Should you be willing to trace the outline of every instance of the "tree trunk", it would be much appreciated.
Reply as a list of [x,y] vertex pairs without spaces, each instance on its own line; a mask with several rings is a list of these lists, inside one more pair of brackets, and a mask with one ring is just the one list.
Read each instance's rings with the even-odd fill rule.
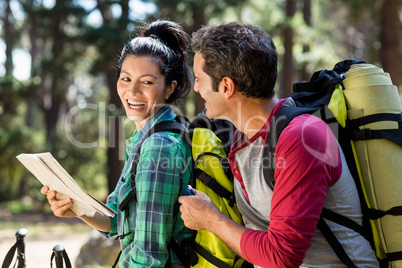
[[4,13],[3,22],[3,33],[5,45],[6,46],[5,51],[5,58],[6,56],[5,63],[5,75],[12,75],[13,69],[12,52],[13,46],[12,29],[12,25],[8,19],[12,16],[12,12],[10,6],[10,1],[6,0],[5,5],[6,3],[6,8]]
[[[311,27],[312,23],[311,22],[311,0],[303,0],[303,17],[306,24],[307,25]],[[302,67],[301,74],[301,80],[303,81],[307,81],[309,80],[311,75],[310,74],[306,69],[307,69],[307,62],[304,62]],[[310,52],[310,48],[309,44],[303,44],[303,53],[308,53]]]
[[[122,167],[122,161],[120,161],[121,153],[119,149],[120,147],[120,138],[122,130],[119,117],[118,116],[114,116],[109,118],[109,143],[107,151],[107,168],[108,188],[109,194],[114,190],[119,179]],[[107,73],[107,80],[109,91],[109,104],[114,105],[117,109],[121,108],[122,104],[119,97],[117,93],[116,77],[114,68]]]
[[290,96],[292,92],[293,83],[292,79],[293,79],[294,66],[293,65],[293,50],[292,52],[293,44],[293,40],[294,32],[292,26],[290,22],[293,17],[295,13],[296,5],[296,0],[286,0],[286,14],[288,23],[284,30],[284,48],[285,48],[283,64],[282,77],[281,85],[280,90],[278,93],[279,98],[284,98]]
[[[50,95],[51,101],[50,106],[44,106],[45,110],[46,126],[46,140],[52,151],[54,146],[56,146],[53,140],[56,127],[58,122],[60,105],[63,98],[61,95],[65,91],[59,87],[63,84],[59,81],[62,81],[64,76],[59,74],[63,72],[63,67],[57,63],[63,51],[64,37],[60,27],[65,22],[60,13],[56,12],[52,16],[52,22],[53,28],[52,32],[54,37],[52,46],[51,50],[52,54],[52,61],[50,65],[51,66],[48,73],[50,77],[49,80],[51,81],[50,85],[46,89]],[[56,6],[63,4],[56,0]]]
[[[205,10],[205,3],[202,1],[194,3],[193,6],[193,23],[192,27],[191,32],[194,32],[200,29],[202,26],[207,24],[207,23],[204,10]],[[204,108],[204,101],[198,93],[194,92],[191,92],[193,93],[189,95],[193,97],[193,102],[195,106],[195,115],[196,115],[201,112]],[[193,58],[189,58],[189,63],[192,64],[193,62]],[[189,55],[193,55],[192,53]]]
[[398,18],[398,0],[384,0],[381,10],[381,31],[380,38],[381,44],[380,55],[382,64],[384,71],[389,73],[392,79],[394,85],[399,86],[401,73],[400,70],[399,43],[399,31],[401,24]]

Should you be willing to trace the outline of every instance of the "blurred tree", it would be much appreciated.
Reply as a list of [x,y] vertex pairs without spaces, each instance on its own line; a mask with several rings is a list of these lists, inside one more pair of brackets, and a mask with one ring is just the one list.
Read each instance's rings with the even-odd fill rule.
[[286,0],[286,8],[285,6],[286,14],[286,21],[285,26],[283,30],[284,46],[283,64],[282,77],[279,92],[277,93],[279,98],[283,98],[291,96],[292,91],[294,67],[293,60],[293,52],[294,40],[293,42],[294,34],[293,23],[291,23],[294,17],[296,10],[296,0]]
[[[100,54],[96,59],[90,73],[97,75],[100,74],[104,75],[106,84],[109,91],[109,107],[113,107],[112,112],[109,117],[109,129],[107,155],[107,176],[108,192],[112,192],[120,176],[122,166],[120,146],[122,142],[120,137],[124,136],[122,127],[121,116],[125,112],[121,110],[122,106],[120,99],[117,93],[116,82],[117,84],[116,70],[117,60],[119,55],[119,51],[128,40],[130,35],[128,29],[132,22],[129,18],[129,0],[115,1],[105,1],[97,0],[96,9],[100,12],[102,19],[100,27],[89,27],[84,37],[85,41],[96,46]],[[112,13],[112,7],[118,5],[121,11],[120,17]]]
[[[66,114],[78,99],[67,100],[67,94],[71,93],[70,89],[76,82],[76,77],[81,76],[76,71],[82,62],[88,61],[88,48],[79,35],[83,32],[83,18],[86,12],[82,7],[74,5],[73,1],[55,1],[52,7],[45,7],[43,1],[21,0],[12,4],[19,14],[19,20],[13,18],[8,0],[4,9],[0,9],[3,22],[3,29],[2,34],[3,40],[12,40],[5,43],[6,51],[13,51],[7,54],[6,62],[13,62],[9,59],[17,48],[21,51],[29,51],[31,57],[30,66],[31,74],[29,79],[25,81],[18,81],[10,73],[15,69],[13,65],[7,71],[7,75],[0,78],[0,151],[2,155],[0,162],[0,171],[3,179],[0,188],[0,198],[5,199],[17,198],[27,194],[36,198],[44,198],[38,191],[39,185],[38,181],[31,179],[32,175],[16,160],[15,156],[24,152],[34,152],[51,151],[55,156],[77,181],[90,178],[85,181],[87,185],[99,187],[103,171],[105,157],[91,150],[85,150],[72,144],[66,135],[64,121]],[[74,123],[79,126],[80,133],[85,133],[83,140],[91,140],[99,133],[88,130],[97,126],[88,122],[93,122],[97,115],[93,113],[91,118],[86,121],[79,118]],[[6,21],[11,20],[12,27]]]
[[12,28],[13,26],[12,20],[14,19],[12,13],[10,6],[10,2],[11,1],[7,0],[5,2],[5,10],[2,18],[3,22],[3,31],[4,41],[6,46],[5,53],[5,75],[12,75],[13,65],[12,56],[12,52],[14,45],[14,36],[15,30],[14,32]]
[[[301,0],[303,17],[305,23],[308,27],[312,27],[311,12],[311,0]],[[308,63],[304,62],[301,67],[300,74],[302,82],[303,81],[308,81],[310,78],[311,74],[306,70],[307,64]],[[310,47],[309,43],[304,43],[303,46],[302,44],[303,48],[302,50],[303,54],[308,54],[310,51]]]
[[400,15],[402,9],[401,0],[383,0],[379,1],[371,0],[361,0],[349,1],[341,0],[349,9],[350,16],[345,18],[349,24],[348,32],[350,37],[349,45],[351,53],[351,57],[364,60],[377,65],[382,65],[384,71],[390,74],[394,84],[400,86],[401,65],[400,61],[401,55],[400,45],[401,23]]
[[1,17],[3,22],[2,33],[5,46],[5,75],[0,78],[0,156],[1,154],[0,169],[2,177],[0,187],[0,201],[8,200],[13,198],[19,190],[25,191],[25,184],[20,180],[24,168],[16,166],[18,162],[15,157],[20,152],[20,148],[29,148],[29,134],[22,119],[21,104],[24,94],[24,85],[13,77],[13,56],[12,52],[20,35],[19,30],[14,25],[15,20],[10,5],[10,1],[4,1],[4,9]]
[[[43,6],[43,4],[33,0],[27,0],[22,2],[22,6],[27,15],[27,19],[26,24],[28,28],[31,48],[30,49],[32,61],[31,72],[32,82],[29,87],[31,95],[36,101],[44,115],[46,142],[50,151],[54,153],[57,152],[56,135],[56,127],[60,118],[60,113],[62,108],[68,107],[68,103],[66,97],[68,87],[72,84],[71,75],[71,67],[75,65],[78,59],[83,55],[84,51],[77,48],[76,43],[80,41],[69,31],[77,26],[79,16],[85,13],[85,9],[73,5],[68,1],[55,1],[54,7],[50,9]],[[28,118],[28,123],[32,120]],[[28,102],[32,101],[29,97]],[[27,106],[31,107],[32,103]],[[73,15],[75,19],[71,19]]]
[[384,70],[390,74],[392,80],[395,85],[400,85],[401,79],[400,46],[400,40],[401,22],[398,16],[401,11],[400,0],[383,0],[380,13],[381,15],[381,26],[380,39],[381,47],[380,52],[381,62]]

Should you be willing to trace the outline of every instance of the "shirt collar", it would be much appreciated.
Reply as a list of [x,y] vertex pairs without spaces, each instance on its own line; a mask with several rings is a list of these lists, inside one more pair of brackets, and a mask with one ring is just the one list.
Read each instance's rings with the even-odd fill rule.
[[153,126],[162,121],[165,121],[174,120],[175,116],[175,115],[171,106],[170,105],[166,105],[162,107],[161,107],[158,112],[145,123],[145,124],[139,131],[135,130],[134,134],[125,142],[128,143],[135,143],[140,142],[145,135]]

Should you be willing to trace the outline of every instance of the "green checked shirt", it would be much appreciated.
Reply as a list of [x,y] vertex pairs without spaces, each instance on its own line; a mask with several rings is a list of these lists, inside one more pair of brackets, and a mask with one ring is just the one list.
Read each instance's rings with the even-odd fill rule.
[[[179,135],[171,132],[158,132],[149,137],[142,145],[140,159],[137,167],[136,184],[136,197],[137,201],[133,200],[129,202],[129,213],[127,219],[124,212],[119,210],[119,205],[131,190],[130,175],[132,160],[143,137],[152,126],[162,121],[174,120],[175,116],[171,108],[162,107],[156,115],[147,122],[140,131],[136,131],[126,142],[126,161],[115,190],[108,196],[107,205],[118,213],[112,219],[112,227],[107,237],[126,235],[120,240],[122,251],[119,261],[119,267],[164,267],[169,256],[167,246],[172,235],[179,241],[186,237],[190,236],[190,231],[185,227],[180,215],[178,198],[182,193],[182,188],[189,183],[190,176],[192,172],[191,161],[191,148]],[[176,257],[171,253],[173,265],[179,263]]]

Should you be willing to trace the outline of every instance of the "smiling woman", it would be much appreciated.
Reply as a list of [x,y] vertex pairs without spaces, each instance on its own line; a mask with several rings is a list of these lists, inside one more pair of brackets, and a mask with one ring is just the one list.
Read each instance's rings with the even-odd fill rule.
[[[188,36],[178,24],[168,21],[155,21],[144,28],[141,34],[123,47],[118,64],[118,74],[117,91],[129,119],[135,122],[136,130],[126,142],[126,159],[124,167],[115,189],[107,198],[107,205],[118,213],[112,219],[98,214],[79,216],[82,220],[108,237],[116,236],[120,239],[122,252],[119,258],[119,267],[182,267],[179,261],[168,245],[172,238],[179,242],[192,234],[185,226],[178,212],[178,201],[183,185],[188,185],[192,173],[191,160],[191,149],[179,134],[167,131],[152,134],[148,138],[144,138],[154,125],[164,121],[174,121],[176,116],[173,112],[172,104],[185,97],[191,88],[192,82],[187,61]],[[55,193],[45,186],[41,192],[46,194],[54,214],[61,217],[77,217],[70,209],[72,203],[71,199],[56,200]],[[136,168],[135,179],[131,180],[131,171],[134,164]],[[133,158],[140,146],[140,158]]]
[[175,80],[171,81],[169,85],[166,85],[165,78],[161,73],[157,64],[151,57],[130,55],[126,57],[122,65],[119,79],[117,85],[117,90],[126,112],[129,119],[135,122],[137,130],[141,129],[144,124],[165,104],[177,86],[177,81]]

